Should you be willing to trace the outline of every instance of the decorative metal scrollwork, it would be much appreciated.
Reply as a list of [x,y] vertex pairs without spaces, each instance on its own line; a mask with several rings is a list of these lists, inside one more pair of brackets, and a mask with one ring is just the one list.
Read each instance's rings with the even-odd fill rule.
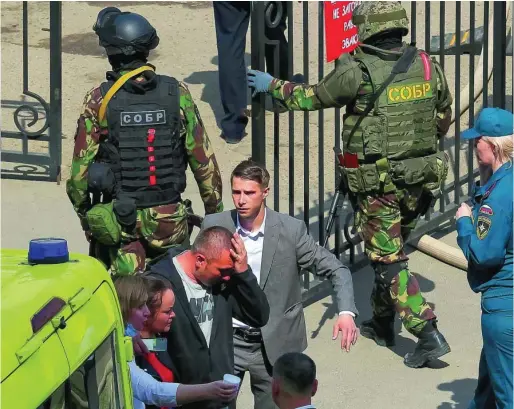
[[41,129],[34,131],[30,131],[21,123],[20,118],[20,113],[23,111],[28,111],[32,116],[31,121],[25,126],[31,127],[39,121],[39,117],[38,110],[32,106],[28,105],[22,105],[17,108],[14,112],[14,122],[18,130],[22,133],[28,137],[35,138],[42,135],[45,130],[49,127],[50,107],[48,103],[39,95],[27,90],[22,93],[37,100],[43,107],[45,112],[45,121]]
[[282,2],[278,1],[270,1],[266,2],[265,9],[265,19],[266,25],[270,28],[275,28],[279,25],[283,15],[284,11],[283,7]]

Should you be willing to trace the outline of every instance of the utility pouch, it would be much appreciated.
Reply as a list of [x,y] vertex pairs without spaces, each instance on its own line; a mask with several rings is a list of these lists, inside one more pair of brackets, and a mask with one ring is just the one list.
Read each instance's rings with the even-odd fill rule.
[[444,152],[440,152],[433,155],[423,157],[407,159],[400,161],[390,161],[391,172],[391,176],[394,183],[401,186],[405,186],[422,184],[427,190],[435,190],[439,189],[448,172],[448,161]]
[[94,238],[101,244],[111,246],[116,245],[120,242],[121,234],[121,227],[117,220],[113,210],[113,202],[102,204],[95,204],[86,214],[86,218],[91,232]]
[[118,222],[125,233],[129,234],[133,234],[135,230],[137,219],[137,208],[135,199],[127,197],[121,197],[114,201],[113,208],[115,214]]
[[432,156],[432,160],[431,164],[437,176],[437,180],[434,182],[429,182],[424,185],[425,189],[432,192],[433,195],[437,198],[441,193],[441,189],[442,185],[446,179],[448,174],[449,166],[449,158],[447,152],[439,152]]

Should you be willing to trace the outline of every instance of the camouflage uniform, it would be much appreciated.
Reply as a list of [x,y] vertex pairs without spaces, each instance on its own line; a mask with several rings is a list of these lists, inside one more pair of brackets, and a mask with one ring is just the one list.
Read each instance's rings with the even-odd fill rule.
[[[356,205],[356,223],[364,240],[366,253],[376,272],[376,277],[371,298],[374,317],[391,318],[398,312],[406,329],[415,335],[419,335],[427,321],[435,319],[435,314],[421,294],[417,280],[410,272],[406,263],[408,258],[404,251],[404,241],[415,226],[421,211],[419,204],[425,201],[422,186],[413,185],[406,188],[397,185],[392,193],[365,192],[353,194]],[[349,54],[342,54],[336,62],[334,70],[315,85],[299,84],[273,78],[267,92],[273,97],[282,101],[288,109],[308,111],[337,107],[351,106],[361,111],[366,110],[362,103],[369,101],[373,93],[370,74],[362,64]],[[437,83],[436,110],[437,134],[439,138],[447,132],[450,124],[452,96],[449,91],[445,77],[438,63],[433,60]],[[366,7],[376,7],[376,3],[382,3],[384,8],[392,7],[393,2],[363,2],[359,14],[366,14]],[[395,266],[393,274],[387,273],[383,266]],[[360,47],[355,53],[366,53],[366,47]],[[397,27],[406,25],[405,21]],[[401,51],[407,45],[403,44]]]
[[[144,270],[147,261],[153,255],[162,254],[171,247],[189,244],[189,231],[188,216],[191,212],[184,201],[179,203],[156,206],[137,210],[137,221],[135,234],[129,235],[122,233],[122,245],[106,247],[96,244],[95,255],[109,261],[111,274],[116,275],[132,274]],[[188,89],[185,84],[180,83],[181,138],[183,139],[187,154],[188,163],[198,185],[205,209],[205,215],[223,211],[221,174],[213,150],[196,106]],[[83,228],[87,230],[86,214],[91,207],[87,178],[88,168],[94,162],[99,149],[99,143],[107,137],[108,130],[106,121],[99,123],[99,110],[102,100],[101,87],[96,87],[86,94],[82,113],[78,120],[70,177],[67,181],[67,193],[81,221]]]

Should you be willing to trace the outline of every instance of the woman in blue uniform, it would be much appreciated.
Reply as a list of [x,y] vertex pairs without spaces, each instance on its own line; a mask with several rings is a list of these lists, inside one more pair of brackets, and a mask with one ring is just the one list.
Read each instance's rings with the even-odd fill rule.
[[482,294],[481,301],[482,315],[481,319],[483,344],[480,360],[478,385],[469,409],[487,409],[491,408],[504,409],[513,409],[513,160],[513,113],[497,108],[484,108],[479,115],[474,127],[464,132],[461,137],[474,141],[475,151],[481,169],[482,183],[475,191],[472,198],[472,208],[463,202],[456,213],[457,225],[458,243],[468,261],[468,280],[472,291]]

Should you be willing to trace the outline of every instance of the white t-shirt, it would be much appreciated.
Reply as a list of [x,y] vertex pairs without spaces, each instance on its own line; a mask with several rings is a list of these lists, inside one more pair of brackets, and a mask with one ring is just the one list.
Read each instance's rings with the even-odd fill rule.
[[173,262],[182,280],[187,297],[189,301],[190,308],[204,336],[208,346],[209,346],[211,334],[213,318],[213,307],[214,305],[211,287],[206,287],[199,283],[192,282],[174,256]]

